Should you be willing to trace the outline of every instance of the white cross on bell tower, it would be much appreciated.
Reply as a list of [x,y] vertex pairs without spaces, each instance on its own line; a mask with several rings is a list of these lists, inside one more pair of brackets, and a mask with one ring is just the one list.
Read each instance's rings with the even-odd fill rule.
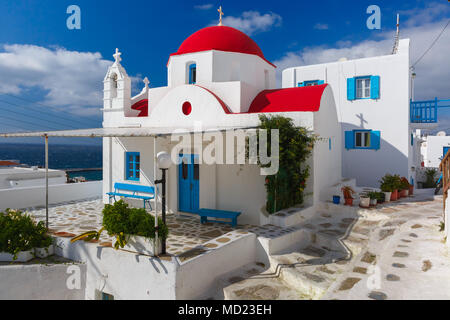
[[123,53],[120,53],[118,48],[116,48],[116,51],[114,55],[113,56],[114,58],[116,63],[120,63],[121,60],[122,62],[121,55]]
[[144,84],[145,84],[145,88],[148,88],[150,82],[146,76],[143,80]]

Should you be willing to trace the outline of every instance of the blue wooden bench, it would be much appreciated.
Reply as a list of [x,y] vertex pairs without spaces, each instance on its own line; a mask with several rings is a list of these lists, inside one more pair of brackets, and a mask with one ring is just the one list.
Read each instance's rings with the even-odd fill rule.
[[[114,198],[114,201],[116,201],[116,196],[120,197],[138,199],[143,201],[145,210],[147,201],[152,210],[150,200],[154,199],[155,196],[154,187],[150,186],[146,186],[131,184],[119,183],[115,183],[114,186],[115,191],[106,194],[109,195],[109,199]],[[149,194],[149,196],[139,195],[135,193],[144,193]],[[124,192],[132,192],[131,194]]]
[[[242,212],[238,212],[219,210],[211,209],[207,209],[202,208],[198,212],[201,218],[201,223],[214,222],[224,223],[231,224],[232,227],[236,227],[237,223],[237,218],[241,213]],[[231,219],[231,221],[209,220],[207,219],[210,218]]]

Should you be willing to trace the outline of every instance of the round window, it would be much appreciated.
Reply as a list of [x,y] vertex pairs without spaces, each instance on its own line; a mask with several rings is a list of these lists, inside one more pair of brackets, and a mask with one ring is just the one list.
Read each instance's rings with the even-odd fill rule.
[[185,115],[189,115],[190,114],[192,110],[192,106],[191,106],[190,102],[184,102],[182,106],[182,111]]

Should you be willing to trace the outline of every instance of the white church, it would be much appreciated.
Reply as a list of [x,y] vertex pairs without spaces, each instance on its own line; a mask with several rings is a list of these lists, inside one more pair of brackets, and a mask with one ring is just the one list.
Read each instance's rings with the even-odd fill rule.
[[[321,201],[330,201],[332,195],[340,192],[340,187],[346,184],[364,187],[378,187],[378,182],[385,173],[399,174],[406,177],[414,184],[416,163],[412,160],[419,149],[414,140],[414,131],[423,124],[410,122],[410,79],[409,40],[400,40],[394,53],[383,56],[353,60],[341,59],[335,62],[318,65],[297,67],[282,70],[282,88],[276,88],[275,72],[277,67],[267,60],[259,46],[248,36],[236,29],[220,25],[202,29],[189,36],[169,58],[167,65],[168,86],[149,89],[147,77],[142,92],[131,97],[131,81],[121,63],[121,52],[116,51],[114,64],[110,67],[104,80],[104,128],[136,128],[136,133],[143,128],[151,128],[160,138],[128,137],[104,138],[104,170],[103,189],[105,204],[109,201],[107,193],[114,191],[114,183],[127,183],[151,186],[160,174],[155,168],[155,154],[161,151],[172,152],[178,141],[172,141],[171,134],[178,130],[192,137],[193,144],[186,145],[180,155],[181,164],[174,164],[168,171],[167,208],[170,213],[195,213],[201,208],[235,211],[242,212],[238,222],[257,225],[267,223],[263,213],[266,201],[265,178],[256,164],[207,164],[201,161],[202,150],[214,140],[215,134],[234,129],[247,129],[259,126],[259,114],[286,116],[293,119],[296,125],[305,127],[319,137],[310,160],[311,174],[307,187],[308,197],[304,206],[313,208]],[[203,139],[194,139],[195,135],[203,132]]]
[[[169,212],[195,213],[202,208],[242,212],[238,222],[258,225],[266,223],[261,211],[266,202],[265,178],[256,164],[207,164],[201,161],[202,150],[209,144],[214,134],[229,130],[254,128],[259,126],[259,114],[282,115],[293,119],[296,125],[306,127],[321,138],[316,144],[310,165],[312,174],[307,184],[312,195],[305,205],[314,206],[318,201],[328,199],[327,188],[341,181],[341,128],[331,87],[326,84],[311,86],[277,89],[275,75],[276,67],[266,59],[258,45],[244,33],[228,26],[214,26],[202,29],[188,37],[175,53],[171,54],[167,65],[168,83],[167,87],[149,88],[147,79],[144,88],[136,97],[131,97],[131,81],[121,63],[120,53],[116,51],[114,64],[110,68],[104,80],[104,128],[151,128],[161,136],[157,139],[141,137],[104,138],[104,202],[110,201],[106,193],[113,191],[115,183],[127,183],[152,186],[155,171],[154,166],[155,152],[166,151],[170,153],[178,141],[171,141],[171,134],[181,129],[192,138],[193,144],[185,147],[180,155],[183,160],[181,164],[171,166],[168,172],[167,207]],[[194,135],[203,132],[208,139],[195,140]]]

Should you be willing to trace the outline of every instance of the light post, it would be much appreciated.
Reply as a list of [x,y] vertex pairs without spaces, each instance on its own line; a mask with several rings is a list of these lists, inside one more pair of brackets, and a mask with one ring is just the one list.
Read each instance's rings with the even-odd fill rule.
[[[157,184],[161,184],[162,186],[162,220],[164,225],[166,225],[166,172],[170,167],[172,163],[170,155],[167,152],[163,151],[157,154],[157,160],[158,168],[162,170],[162,178],[159,180],[155,180],[155,185]],[[166,254],[166,238],[162,239],[162,254]]]

